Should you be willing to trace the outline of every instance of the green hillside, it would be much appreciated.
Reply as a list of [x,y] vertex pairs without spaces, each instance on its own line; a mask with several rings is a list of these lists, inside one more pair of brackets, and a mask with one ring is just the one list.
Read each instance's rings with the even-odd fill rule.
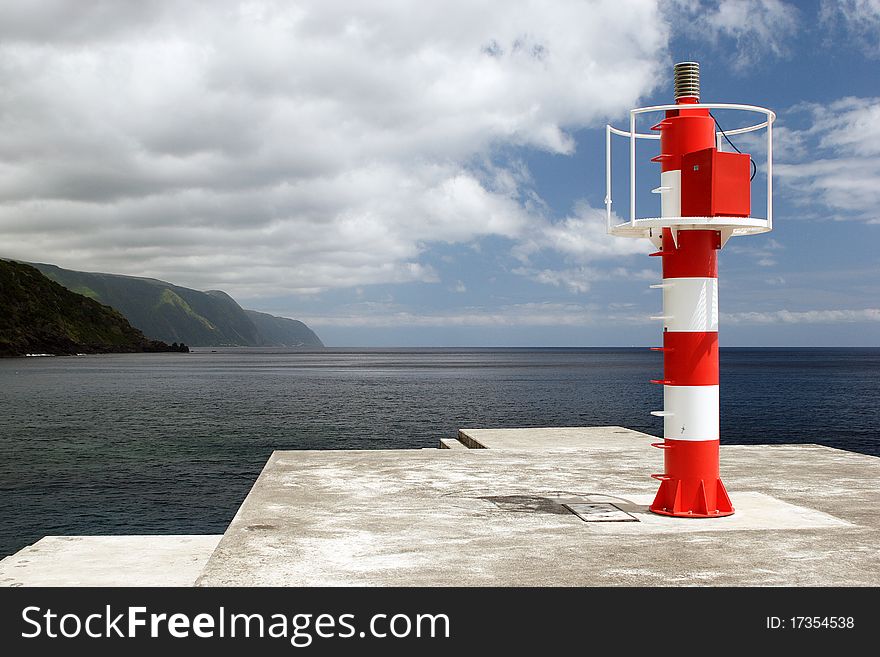
[[0,260],[0,356],[19,356],[29,353],[71,354],[82,353],[169,351],[168,344],[147,339],[142,332],[132,327],[120,313],[90,298],[73,292],[50,280],[34,267],[20,263]]
[[265,345],[293,347],[322,347],[323,345],[318,336],[301,321],[278,317],[272,315],[251,310],[245,310],[245,312],[255,325]]
[[151,338],[169,342],[182,342],[190,345],[209,346],[323,346],[317,336],[301,322],[272,317],[280,322],[270,322],[254,318],[226,293],[219,291],[202,292],[154,279],[68,270],[52,265],[33,263],[45,275],[65,287],[115,308],[135,327]]

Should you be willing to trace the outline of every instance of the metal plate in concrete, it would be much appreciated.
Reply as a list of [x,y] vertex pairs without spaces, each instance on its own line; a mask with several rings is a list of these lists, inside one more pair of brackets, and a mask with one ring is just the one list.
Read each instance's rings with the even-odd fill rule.
[[563,505],[582,520],[586,522],[638,522],[638,518],[624,511],[611,503],[600,502],[596,503],[576,502],[570,502]]
[[130,536],[49,536],[0,561],[0,586],[192,586],[219,542],[220,535],[150,535]]

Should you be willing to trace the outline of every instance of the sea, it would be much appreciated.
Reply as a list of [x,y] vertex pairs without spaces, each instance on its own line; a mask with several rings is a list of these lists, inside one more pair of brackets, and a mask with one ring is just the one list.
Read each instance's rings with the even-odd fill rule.
[[[540,348],[332,349],[312,350],[195,348],[191,354],[128,354],[0,359],[0,556],[9,554],[47,535],[183,533],[222,533],[274,449],[416,449],[437,446],[440,438],[454,437],[459,427],[537,427],[619,425],[662,436],[662,420],[648,413],[662,408],[662,387],[648,382],[662,376],[662,355],[644,348]],[[880,348],[721,348],[721,444],[815,443],[880,457]]]

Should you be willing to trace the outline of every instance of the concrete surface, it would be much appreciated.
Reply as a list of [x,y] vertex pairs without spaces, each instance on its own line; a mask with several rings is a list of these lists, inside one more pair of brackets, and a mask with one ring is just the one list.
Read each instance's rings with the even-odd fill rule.
[[[649,473],[662,472],[662,453],[648,445],[657,438],[618,427],[580,429],[462,430],[458,440],[474,449],[343,451],[275,451],[198,579],[196,585],[574,585],[880,585],[880,486],[880,459],[812,445],[722,446],[722,475],[738,513],[723,519],[675,519],[651,515],[644,510],[657,488]],[[635,523],[587,523],[560,505],[568,500],[619,502],[642,521]]]
[[471,429],[460,429],[458,433],[458,441],[471,449],[508,449],[538,451],[591,450],[605,450],[609,445],[634,447],[638,446],[648,446],[653,442],[662,442],[662,439],[627,428],[615,426],[595,427],[545,428]]
[[48,536],[0,561],[0,586],[192,586],[221,538],[217,535],[162,536],[158,535],[128,536]]
[[453,438],[445,438],[439,440],[439,449],[468,449],[464,444],[457,439]]
[[633,494],[616,497],[597,495],[588,495],[577,498],[562,496],[549,498],[560,503],[583,502],[611,502],[619,509],[636,517],[640,524],[623,523],[604,523],[589,526],[590,531],[606,533],[636,534],[702,532],[719,532],[735,530],[792,530],[837,527],[854,527],[852,523],[815,510],[787,503],[763,493],[751,492],[739,492],[735,497],[735,515],[703,521],[699,519],[689,519],[685,524],[679,519],[653,514],[648,507],[654,498],[654,494]]

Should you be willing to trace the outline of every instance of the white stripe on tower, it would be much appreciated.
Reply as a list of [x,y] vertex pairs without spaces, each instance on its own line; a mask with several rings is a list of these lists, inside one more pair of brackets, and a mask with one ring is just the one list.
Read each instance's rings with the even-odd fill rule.
[[664,330],[678,332],[718,332],[718,279],[707,277],[693,278],[663,278],[663,298]]
[[677,217],[681,215],[681,170],[678,169],[661,172],[661,217]]
[[719,417],[719,385],[682,386],[664,385],[664,411],[671,414],[664,416],[664,439],[696,441],[718,440],[720,436]]

